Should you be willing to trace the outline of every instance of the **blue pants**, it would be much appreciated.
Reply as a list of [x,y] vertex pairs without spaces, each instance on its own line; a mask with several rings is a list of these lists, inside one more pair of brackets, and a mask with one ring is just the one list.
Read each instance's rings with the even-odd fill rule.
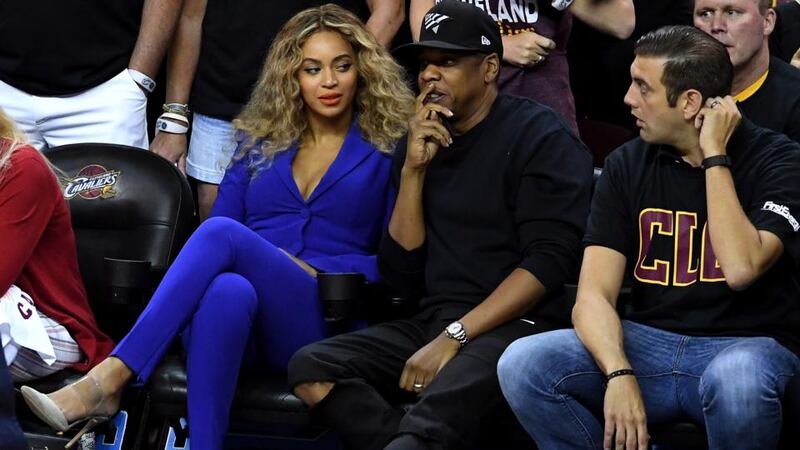
[[[624,320],[624,351],[636,374],[642,392],[649,423],[689,420],[706,426],[710,449],[777,449],[782,419],[780,400],[789,379],[800,370],[800,358],[771,338],[761,337],[733,338],[684,336]],[[520,421],[541,449],[601,449],[603,444],[603,407],[605,378],[573,330],[560,330],[520,339],[509,346],[499,361],[498,372],[503,393]]]
[[316,281],[279,249],[242,224],[229,218],[217,217],[206,220],[187,242],[131,331],[119,344],[112,354],[122,360],[144,383],[159,363],[177,335],[182,332],[187,356],[189,430],[193,450],[220,449],[228,426],[228,417],[240,369],[245,358],[267,368],[284,370],[292,354],[302,346],[325,337],[325,326],[318,300]]

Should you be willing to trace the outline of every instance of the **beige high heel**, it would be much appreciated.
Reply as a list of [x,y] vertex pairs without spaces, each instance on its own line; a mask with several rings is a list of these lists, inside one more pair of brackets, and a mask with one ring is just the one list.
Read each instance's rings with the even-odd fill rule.
[[[121,392],[110,396],[105,395],[96,379],[90,375],[86,375],[77,382],[63,388],[65,392],[76,398],[84,407],[85,416],[69,423],[60,407],[47,395],[41,393],[36,390],[22,385],[21,392],[25,401],[33,412],[42,420],[54,429],[58,431],[64,432],[81,423],[86,422],[81,430],[71,439],[64,449],[69,449],[79,441],[82,435],[90,431],[97,425],[107,421],[118,411],[121,396]],[[89,397],[96,400],[88,400],[78,390],[77,386],[82,383],[88,383]]]

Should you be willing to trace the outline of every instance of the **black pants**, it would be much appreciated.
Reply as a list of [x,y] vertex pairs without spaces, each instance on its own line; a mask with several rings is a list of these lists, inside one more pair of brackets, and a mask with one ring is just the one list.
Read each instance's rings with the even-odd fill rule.
[[[470,308],[458,306],[447,308],[430,308],[409,319],[384,323],[359,331],[334,337],[302,348],[291,359],[288,370],[290,386],[308,382],[335,382],[334,388],[313,410],[315,415],[341,434],[346,446],[354,450],[393,449],[466,449],[474,447],[480,435],[493,429],[493,419],[509,411],[501,393],[496,373],[497,361],[507,346],[517,338],[558,328],[551,323],[514,320],[472,340],[448,363],[419,395],[410,394],[399,389],[399,379],[408,358],[442,332],[448,324],[464,315]],[[412,402],[411,406],[397,407]]]
[[0,351],[0,449],[7,450],[27,450],[28,446],[15,414],[15,407],[14,403],[15,399],[14,389],[11,377],[7,368],[4,355]]

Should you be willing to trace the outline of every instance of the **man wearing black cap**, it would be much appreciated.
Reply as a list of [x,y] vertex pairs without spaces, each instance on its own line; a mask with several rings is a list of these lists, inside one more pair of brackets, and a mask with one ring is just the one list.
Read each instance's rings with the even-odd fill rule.
[[[398,49],[399,54],[418,56],[420,93],[407,137],[400,141],[395,157],[395,179],[399,191],[389,227],[379,252],[379,267],[388,282],[407,291],[424,291],[419,312],[410,319],[394,321],[336,337],[302,348],[289,363],[289,384],[316,415],[339,432],[348,447],[355,449],[472,448],[499,412],[506,411],[496,376],[496,362],[506,346],[516,338],[568,325],[569,305],[559,300],[563,284],[575,271],[589,203],[592,166],[590,155],[554,112],[528,99],[498,95],[496,82],[503,50],[499,30],[490,17],[470,4],[446,1],[434,6],[423,19],[420,42]],[[404,414],[391,403],[416,401]]]

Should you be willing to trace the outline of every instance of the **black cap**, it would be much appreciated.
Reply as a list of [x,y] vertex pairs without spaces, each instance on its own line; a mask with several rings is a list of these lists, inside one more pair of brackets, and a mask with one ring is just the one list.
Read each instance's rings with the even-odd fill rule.
[[443,0],[428,11],[423,18],[418,42],[404,45],[396,48],[393,52],[398,58],[404,58],[415,54],[423,48],[432,48],[448,50],[467,51],[490,54],[495,52],[501,60],[503,53],[502,42],[499,27],[491,17],[481,9],[471,4],[456,0]]

